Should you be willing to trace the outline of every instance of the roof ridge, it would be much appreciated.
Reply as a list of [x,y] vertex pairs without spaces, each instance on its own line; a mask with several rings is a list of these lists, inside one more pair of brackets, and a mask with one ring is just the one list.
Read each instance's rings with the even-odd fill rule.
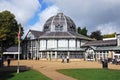
[[69,34],[74,37],[76,37],[74,35],[69,32],[66,32]]

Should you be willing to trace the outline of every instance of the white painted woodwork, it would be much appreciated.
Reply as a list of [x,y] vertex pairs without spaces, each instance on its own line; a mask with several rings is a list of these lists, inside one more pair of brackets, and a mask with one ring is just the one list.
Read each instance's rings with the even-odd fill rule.
[[69,40],[69,48],[75,48],[76,46],[76,41],[74,39],[70,39],[72,40]]
[[40,50],[45,50],[46,48],[46,40],[40,40]]
[[81,41],[77,40],[77,48],[80,48],[80,42]]
[[52,40],[47,40],[47,49],[50,49],[57,48],[57,40],[52,39],[54,40],[50,39]]
[[34,35],[30,32],[27,34],[27,38],[32,39],[34,39]]
[[63,39],[59,40],[58,41],[58,48],[68,48],[68,40],[65,39],[61,40]]

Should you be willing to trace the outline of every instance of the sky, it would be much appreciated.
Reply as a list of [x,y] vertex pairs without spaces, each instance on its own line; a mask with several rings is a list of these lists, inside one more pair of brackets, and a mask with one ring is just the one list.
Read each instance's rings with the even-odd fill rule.
[[90,33],[97,30],[100,30],[102,34],[108,34],[116,32],[116,33],[120,33],[120,0],[0,0],[0,12],[7,10],[14,14],[16,17],[16,21],[17,19],[18,23],[21,23],[24,29],[25,33],[26,34],[29,30],[30,29],[42,31],[43,30],[43,26],[48,18],[49,18],[54,15],[55,15],[60,12],[64,13],[64,15],[68,16],[73,20],[77,27],[80,26],[81,28],[86,27],[88,31],[88,34],[92,34]]

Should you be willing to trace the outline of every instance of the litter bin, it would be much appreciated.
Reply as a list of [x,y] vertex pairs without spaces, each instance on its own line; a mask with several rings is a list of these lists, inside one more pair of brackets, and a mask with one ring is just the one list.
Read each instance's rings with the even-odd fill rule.
[[102,68],[108,68],[108,64],[107,60],[103,60],[105,61],[102,61]]

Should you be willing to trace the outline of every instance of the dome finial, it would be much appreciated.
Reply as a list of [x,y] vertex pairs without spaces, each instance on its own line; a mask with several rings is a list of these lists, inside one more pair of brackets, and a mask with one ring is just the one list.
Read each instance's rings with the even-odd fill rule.
[[64,15],[62,14],[64,13],[61,12],[57,13],[57,15]]

